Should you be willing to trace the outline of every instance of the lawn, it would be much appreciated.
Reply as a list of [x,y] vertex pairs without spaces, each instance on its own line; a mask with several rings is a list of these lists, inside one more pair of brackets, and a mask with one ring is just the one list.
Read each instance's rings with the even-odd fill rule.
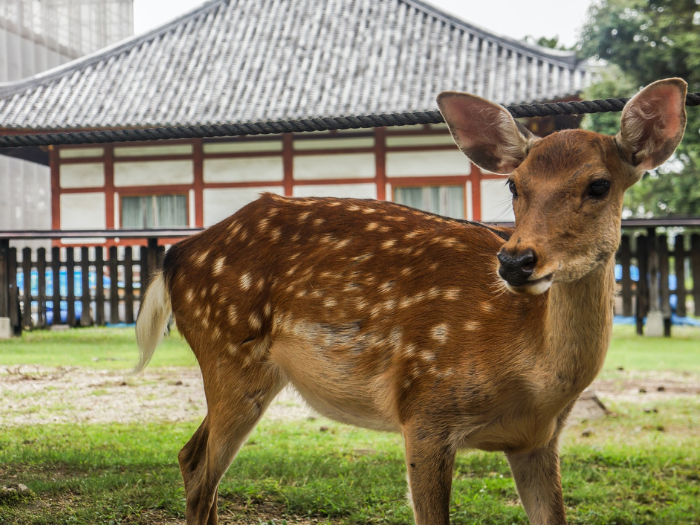
[[[23,482],[34,494],[23,500],[0,500],[0,524],[11,523],[184,523],[184,497],[175,456],[200,422],[152,423],[19,426],[0,427],[0,486]],[[406,490],[401,438],[396,435],[367,431],[319,419],[288,422],[262,420],[225,477],[219,492],[222,523],[412,523],[405,497]],[[607,402],[614,415],[598,420],[575,423],[563,437],[562,476],[569,521],[573,524],[700,524],[700,395],[688,395],[649,402]],[[129,369],[137,360],[131,330],[85,329],[64,333],[25,333],[23,339],[0,343],[0,365],[35,364]],[[528,524],[503,455],[477,452],[461,452],[457,462],[451,507],[453,523],[502,524]],[[604,374],[615,375],[618,367],[645,372],[665,370],[694,375],[700,370],[700,331],[687,330],[672,340],[639,338],[625,327],[617,327]],[[194,366],[194,360],[180,337],[172,337],[156,352],[152,366]]]

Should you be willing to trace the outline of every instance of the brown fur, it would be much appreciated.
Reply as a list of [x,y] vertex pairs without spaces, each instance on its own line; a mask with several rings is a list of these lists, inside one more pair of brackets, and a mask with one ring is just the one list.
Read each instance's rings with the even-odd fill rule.
[[[271,400],[290,381],[313,408],[332,419],[373,429],[399,431],[405,438],[407,470],[417,524],[448,524],[451,481],[456,449],[465,447],[506,452],[525,509],[534,524],[565,524],[558,460],[558,438],[573,403],[602,367],[611,332],[615,251],[618,244],[623,191],[630,185],[631,166],[614,138],[574,129],[532,142],[511,177],[519,191],[515,200],[516,230],[507,230],[439,217],[388,202],[329,198],[292,199],[267,194],[215,226],[174,246],[165,257],[164,280],[178,327],[190,345],[201,365],[209,414],[179,456],[187,497],[187,523],[216,524],[216,490],[222,475]],[[509,289],[498,275],[498,250],[517,252],[527,248],[538,253],[532,285]],[[598,200],[588,197],[590,182],[603,177],[611,181],[610,193]],[[161,313],[147,294],[145,311]],[[512,119],[500,119],[502,125],[513,126]],[[516,133],[512,128],[493,136]]]

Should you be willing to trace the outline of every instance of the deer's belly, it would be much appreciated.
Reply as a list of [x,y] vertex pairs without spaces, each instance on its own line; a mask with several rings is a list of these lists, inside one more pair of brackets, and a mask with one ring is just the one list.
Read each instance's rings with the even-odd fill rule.
[[401,428],[390,416],[389,404],[391,400],[381,376],[359,373],[355,365],[338,356],[331,357],[320,348],[317,342],[303,338],[291,337],[277,340],[270,349],[271,361],[281,369],[305,401],[320,414],[340,422],[376,430],[395,431]]

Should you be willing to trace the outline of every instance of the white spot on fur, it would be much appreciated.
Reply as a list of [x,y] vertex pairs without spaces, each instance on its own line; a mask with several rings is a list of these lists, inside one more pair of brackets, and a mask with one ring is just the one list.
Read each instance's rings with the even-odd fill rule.
[[230,305],[228,309],[228,318],[231,325],[235,325],[236,324],[238,319],[237,316],[237,310],[235,306],[234,305]]
[[298,222],[305,222],[308,218],[310,216],[311,212],[307,211],[302,213],[298,216]]
[[258,222],[258,231],[262,232],[263,231],[268,228],[269,220],[268,218],[264,218]]
[[377,229],[378,225],[376,222],[371,222],[370,224],[369,222],[365,228],[367,231],[371,231]]
[[240,276],[240,285],[243,290],[248,290],[250,287],[252,282],[251,277],[249,273],[246,273]]
[[474,321],[467,321],[464,326],[465,330],[473,331],[474,330],[478,330],[481,326],[480,322]]
[[264,313],[266,317],[270,317],[272,312],[272,307],[271,303],[267,302],[264,309]]
[[196,266],[201,266],[206,260],[210,252],[210,250],[205,250],[205,251],[194,257],[194,261],[193,261]]
[[270,235],[271,241],[276,241],[280,238],[281,234],[281,229],[278,227],[273,230]]
[[442,322],[441,324],[434,326],[431,331],[431,337],[440,344],[445,344],[447,340],[448,334],[448,325]]
[[194,299],[194,292],[192,289],[188,289],[185,295],[187,302],[192,302]]
[[381,246],[383,249],[387,249],[393,247],[396,243],[396,241],[392,239],[391,239],[383,242]]
[[258,290],[262,290],[264,286],[265,280],[263,277],[261,277],[258,282],[257,285]]
[[331,298],[326,298],[323,303],[326,308],[331,308],[337,305],[337,301],[335,299]]
[[362,210],[362,213],[367,214],[373,213],[377,211],[373,208],[366,208]]
[[457,288],[449,288],[443,292],[443,297],[448,300],[458,300],[460,294],[460,290]]
[[360,209],[360,207],[356,205],[352,205],[347,207],[347,209],[350,211],[359,211]]
[[260,319],[256,314],[252,313],[249,317],[248,320],[250,327],[255,330],[259,330],[261,328],[262,324]]
[[226,257],[224,256],[220,256],[216,261],[213,268],[213,275],[216,276],[222,273],[225,265]]
[[317,218],[316,220],[315,218],[313,222],[315,226],[319,226],[323,224],[325,221],[325,219],[321,218]]

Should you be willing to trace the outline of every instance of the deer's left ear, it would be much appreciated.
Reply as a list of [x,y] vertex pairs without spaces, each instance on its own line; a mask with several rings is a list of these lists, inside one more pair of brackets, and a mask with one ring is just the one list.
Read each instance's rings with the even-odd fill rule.
[[635,95],[625,106],[622,112],[620,132],[616,135],[616,140],[626,160],[635,170],[635,183],[648,170],[655,168],[662,164],[671,156],[682,139],[686,122],[685,101],[687,89],[687,83],[679,78],[671,78],[652,83]]

